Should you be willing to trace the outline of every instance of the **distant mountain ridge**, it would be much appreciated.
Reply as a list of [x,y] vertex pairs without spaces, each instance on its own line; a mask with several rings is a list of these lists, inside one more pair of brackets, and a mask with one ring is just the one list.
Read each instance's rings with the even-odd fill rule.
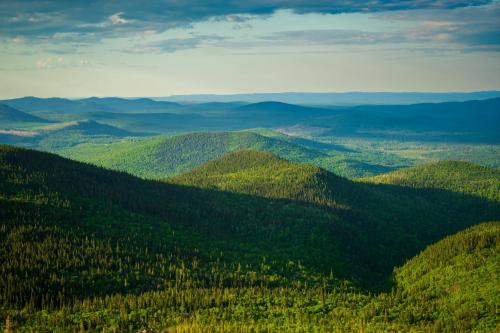
[[273,93],[258,93],[236,94],[221,95],[211,94],[177,95],[166,97],[154,97],[152,99],[179,102],[230,102],[241,101],[251,103],[262,102],[272,100],[279,102],[297,104],[324,105],[351,105],[374,104],[402,104],[425,103],[435,103],[451,101],[456,101],[479,100],[500,97],[500,91],[481,91],[479,92],[403,92],[348,92],[330,93],[326,92],[322,93],[293,92]]
[[0,101],[3,103],[20,109],[27,112],[42,111],[55,111],[64,113],[87,112],[140,112],[165,111],[180,107],[178,103],[162,101],[155,101],[147,98],[127,99],[114,97],[104,98],[91,97],[89,98],[72,100],[63,98],[48,98],[25,97],[21,98]]
[[107,107],[90,102],[80,102],[62,98],[48,98],[26,97],[0,101],[0,103],[3,103],[19,109],[26,112],[47,111],[66,113],[74,113],[86,111],[111,111]]
[[343,106],[315,107],[272,101],[244,104],[238,103],[184,104],[156,101],[151,99],[91,98],[79,100],[70,100],[57,98],[45,99],[27,97],[19,99],[2,101],[2,103],[37,116],[53,120],[76,120],[91,119],[129,130],[154,133],[172,133],[214,130],[238,130],[257,127],[273,128],[299,125],[325,128],[321,135],[376,137],[404,137],[413,139],[482,142],[500,142],[500,97],[482,100],[472,100],[464,102],[453,102],[388,105]]
[[178,108],[181,106],[179,103],[164,101],[156,101],[148,98],[126,99],[114,97],[101,98],[95,97],[89,98],[76,100],[79,102],[90,102],[107,107],[116,112],[144,112],[161,111],[165,111]]
[[[20,122],[43,123],[50,123],[51,121],[29,114],[18,110],[14,108],[4,104],[0,104],[0,121],[9,122]],[[1,123],[0,126],[1,128]]]

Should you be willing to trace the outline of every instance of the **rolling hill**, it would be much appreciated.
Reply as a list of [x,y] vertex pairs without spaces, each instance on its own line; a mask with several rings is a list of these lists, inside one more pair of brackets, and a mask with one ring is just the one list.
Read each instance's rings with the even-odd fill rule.
[[138,133],[134,133],[112,126],[100,123],[93,120],[84,120],[80,121],[73,121],[60,123],[39,128],[38,131],[39,135],[31,142],[31,146],[47,151],[56,151],[81,144],[104,143],[112,142],[125,137],[141,135]]
[[180,107],[178,103],[162,101],[156,101],[147,98],[129,99],[112,97],[104,98],[93,97],[80,99],[48,98],[26,97],[4,100],[3,99],[2,103],[15,107],[27,112],[34,112],[47,111],[67,113],[72,113],[96,111],[107,112],[140,112],[163,111]]
[[221,103],[181,104],[144,98],[138,99],[110,98],[92,98],[77,100],[55,98],[43,99],[32,97],[0,101],[14,108],[56,121],[91,119],[128,130],[154,133],[158,134],[216,130],[240,130],[257,127],[264,127],[268,128],[294,126],[323,127],[322,136],[333,136],[396,139],[401,140],[499,143],[500,98],[459,102],[452,102],[400,105],[367,105],[346,107],[332,106],[322,108],[271,101],[247,104],[235,103]]
[[51,133],[73,131],[79,131],[85,134],[90,135],[101,135],[124,136],[130,136],[132,133],[115,127],[104,124],[99,123],[93,120],[83,120],[81,121],[76,121],[64,122],[48,126],[40,127],[39,131],[43,133]]
[[367,163],[345,155],[343,151],[332,145],[323,144],[309,140],[291,137],[269,130],[253,129],[248,131],[236,132],[219,132],[182,134],[175,136],[164,136],[144,138],[132,138],[112,143],[98,144],[82,144],[69,149],[55,150],[59,154],[77,160],[87,162],[117,170],[128,172],[141,177],[158,179],[170,177],[189,170],[226,153],[242,149],[248,149],[271,152],[291,161],[311,164],[322,167],[343,176],[351,178],[382,173],[393,169],[384,166]]
[[161,133],[177,133],[189,131],[219,129],[225,126],[223,121],[215,122],[206,117],[193,113],[177,113],[153,112],[141,113],[127,112],[123,113],[113,112],[85,112],[79,115],[87,119],[92,119],[102,123],[122,128],[130,131],[143,132],[147,132],[151,135],[157,135]]
[[224,154],[233,151],[243,149],[252,149],[269,151],[293,160],[303,161],[325,156],[323,153],[281,140],[267,137],[251,132],[213,132],[211,133],[194,133],[175,136],[160,136],[132,142],[128,141],[114,143],[110,145],[88,145],[62,152],[66,156],[74,159],[92,163],[114,169],[128,172],[138,176],[150,178],[165,178],[189,170]]
[[194,95],[177,95],[166,97],[158,97],[154,99],[178,102],[200,103],[209,102],[218,102],[222,103],[226,102],[241,101],[248,103],[254,103],[263,102],[271,100],[286,103],[308,105],[363,105],[384,104],[395,105],[419,103],[423,102],[432,103],[488,99],[500,97],[500,91],[478,91],[480,92],[456,93],[416,92],[353,92],[321,93],[299,92],[269,93],[255,93],[223,95],[208,94]]
[[[497,169],[484,167],[465,162],[443,161],[421,165],[377,176],[351,181],[313,165],[293,163],[266,152],[246,150],[230,153],[202,165],[172,179],[173,182],[206,188],[214,188],[231,191],[277,198],[302,199],[307,202],[313,202],[324,204],[329,201],[333,205],[344,202],[353,207],[366,201],[383,202],[384,198],[374,198],[385,192],[384,196],[394,196],[393,200],[399,201],[405,196],[400,190],[405,189],[412,193],[437,193],[444,191],[471,196],[496,202],[500,202],[498,195],[500,191],[500,174]],[[275,185],[287,194],[283,196],[272,189]],[[290,190],[300,184],[295,197]],[[307,193],[309,189],[313,189],[317,199]],[[364,208],[356,207],[357,211]],[[284,182],[289,185],[283,187]]]
[[[289,201],[330,209],[360,228],[356,231],[350,230],[358,241],[370,243],[377,238],[377,246],[367,245],[371,250],[370,254],[365,253],[362,257],[366,259],[372,256],[383,256],[389,261],[398,261],[395,257],[390,258],[394,253],[374,254],[379,250],[390,248],[397,248],[399,253],[414,253],[425,246],[421,241],[425,239],[435,241],[444,236],[443,230],[459,230],[465,226],[462,221],[450,217],[461,214],[468,208],[471,216],[479,216],[486,212],[490,220],[500,214],[498,200],[490,202],[479,196],[473,191],[467,195],[447,191],[442,188],[420,190],[406,187],[355,182],[343,178],[314,166],[292,163],[268,153],[249,151],[231,153],[172,179],[173,183],[206,189],[228,191],[232,193],[245,194],[267,198]],[[500,174],[487,180],[494,186],[500,185]],[[457,169],[463,173],[462,179],[468,179],[467,170]],[[397,229],[400,236],[391,235]],[[369,259],[365,264],[370,266]],[[388,216],[398,217],[393,219]]]
[[[246,323],[255,329],[300,329],[300,325],[323,330],[360,330],[359,313],[365,313],[370,324],[383,330],[427,325],[433,319],[417,318],[406,322],[398,317],[383,317],[384,312],[401,311],[397,304],[406,300],[398,294],[383,294],[374,298],[360,289],[376,290],[385,286],[394,266],[402,264],[434,241],[464,228],[500,216],[499,204],[481,198],[434,189],[425,192],[407,187],[352,182],[315,167],[291,163],[267,153],[247,151],[236,152],[209,163],[186,175],[192,184],[155,182],[65,159],[55,155],[7,146],[0,146],[0,269],[4,279],[0,279],[1,319],[25,329],[38,331],[101,330],[135,331],[142,327],[157,329],[188,327],[194,330],[222,325],[235,329]],[[196,176],[218,181],[210,184],[196,182]],[[219,178],[229,185],[226,191],[220,191]],[[487,307],[482,317],[493,316]],[[451,326],[450,320],[443,318],[443,323]],[[307,321],[299,319],[307,313]],[[260,182],[267,177],[271,183]]]
[[2,123],[2,128],[10,123],[21,123],[25,122],[34,123],[49,123],[50,121],[15,109],[7,105],[0,104],[0,120]]
[[254,103],[236,107],[232,112],[237,112],[248,116],[257,114],[262,115],[266,115],[270,116],[281,115],[286,114],[290,116],[310,116],[319,113],[328,113],[332,111],[326,109],[316,108],[291,104],[279,102],[271,101],[266,101],[264,102]]
[[38,149],[48,151],[56,151],[80,144],[105,143],[112,142],[125,137],[141,135],[138,133],[134,133],[91,120],[83,120],[81,121],[74,121],[54,123],[49,125],[45,124],[36,123],[37,126],[32,128],[28,131],[11,130],[0,132],[0,143],[9,144],[15,144],[27,147],[35,147]]
[[383,184],[392,184],[402,186],[407,186],[417,188],[434,188],[475,195],[496,201],[500,201],[500,170],[476,165],[467,162],[455,161],[441,161],[417,166],[364,179],[369,182]]
[[292,125],[306,121],[311,121],[320,117],[326,116],[330,116],[336,112],[333,110],[283,103],[279,102],[267,101],[240,106],[228,112],[227,115],[236,121],[244,121],[251,127],[268,127],[275,126]]
[[173,102],[161,101],[157,101],[147,98],[128,99],[112,97],[101,98],[95,97],[80,99],[76,102],[83,103],[91,103],[102,106],[109,109],[110,111],[117,112],[163,112],[174,109],[180,108],[182,106],[180,104]]
[[44,112],[61,113],[62,115],[67,114],[72,114],[87,111],[111,111],[111,110],[101,105],[90,102],[88,103],[84,101],[83,102],[62,98],[39,98],[29,96],[31,97],[25,97],[0,101],[5,104],[23,111],[31,113]]
[[330,188],[329,177],[336,183],[344,185],[342,179],[312,165],[300,164],[293,164],[270,153],[248,150],[244,150],[227,154],[217,159],[202,165],[193,170],[172,179],[174,183],[211,189],[241,193],[260,196],[268,198],[297,200],[307,203],[312,203],[335,206],[330,200],[333,195]]
[[333,115],[315,119],[309,124],[315,124],[332,127],[329,132],[323,133],[327,135],[347,135],[415,140],[423,141],[427,140],[434,141],[461,142],[500,142],[499,130],[500,116],[500,97],[485,100],[403,105],[368,105],[335,110]]

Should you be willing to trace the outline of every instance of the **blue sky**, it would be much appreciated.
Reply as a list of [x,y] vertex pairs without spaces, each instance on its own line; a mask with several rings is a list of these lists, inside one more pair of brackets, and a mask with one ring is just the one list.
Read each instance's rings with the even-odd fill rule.
[[27,95],[76,97],[93,96],[165,96],[174,94],[306,91],[459,91],[500,90],[500,1],[471,1],[439,0],[394,1],[258,0],[237,1],[153,0],[146,3],[138,1],[40,1],[11,0],[0,2],[0,99]]

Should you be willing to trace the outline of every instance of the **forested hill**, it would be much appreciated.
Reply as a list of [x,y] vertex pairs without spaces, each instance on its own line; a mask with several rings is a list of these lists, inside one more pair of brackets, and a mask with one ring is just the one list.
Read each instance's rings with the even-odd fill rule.
[[[405,189],[399,186],[405,186],[410,193],[416,192],[408,187],[434,189],[462,193],[500,202],[500,172],[496,169],[479,166],[465,162],[444,161],[426,164],[352,182],[313,165],[292,163],[269,153],[246,150],[227,154],[176,177],[172,181],[177,183],[204,188],[210,188],[277,198],[299,199],[309,202],[339,204],[360,209],[356,203],[381,201],[381,193],[388,197],[400,198]],[[436,193],[439,191],[429,191],[429,193]],[[398,186],[383,186],[383,184]]]
[[475,195],[496,201],[500,201],[500,170],[476,165],[471,163],[459,161],[440,161],[432,163],[420,165],[413,167],[364,179],[369,182],[376,183],[392,184],[420,188],[439,188],[462,193]]
[[[37,323],[36,331],[63,331],[81,324],[85,329],[114,325],[124,332],[154,321],[158,328],[179,324],[188,319],[185,313],[202,315],[199,320],[212,320],[211,308],[223,311],[224,317],[237,320],[234,306],[253,307],[253,297],[286,293],[291,301],[304,289],[303,299],[291,308],[319,304],[320,313],[310,312],[319,319],[330,307],[340,301],[337,288],[348,285],[373,291],[386,287],[394,266],[400,265],[430,244],[465,227],[500,217],[498,204],[481,198],[437,190],[422,191],[391,185],[377,185],[352,182],[317,168],[290,163],[268,154],[249,152],[236,153],[221,159],[220,176],[241,173],[232,181],[246,183],[245,188],[250,188],[255,175],[250,172],[254,167],[271,176],[284,175],[271,186],[284,195],[276,196],[264,187],[250,195],[234,186],[232,192],[200,187],[147,181],[123,173],[107,170],[45,153],[0,145],[0,274],[1,320],[9,314],[19,323]],[[300,191],[287,195],[297,185],[311,186],[309,176],[297,181],[295,174],[313,170],[322,187],[310,186],[310,192]],[[350,295],[343,298],[347,304],[362,296]],[[41,308],[53,315],[33,315]],[[248,297],[251,304],[233,303],[242,301]],[[60,313],[76,313],[69,317]],[[268,316],[265,311],[258,316]]]
[[271,198],[289,199],[321,205],[333,205],[331,192],[329,186],[334,186],[336,190],[347,185],[347,181],[323,170],[318,167],[306,164],[293,164],[270,153],[248,150],[244,150],[227,154],[215,160],[209,162],[186,173],[172,179],[173,182],[185,185],[229,191],[261,196]]
[[202,164],[232,151],[243,149],[251,149],[269,151],[292,160],[299,161],[308,160],[324,156],[321,152],[282,140],[265,136],[250,132],[202,132],[170,136],[162,136],[145,139],[134,142],[120,142],[102,145],[89,145],[75,148],[65,151],[65,155],[71,158],[118,170],[125,171],[141,177],[160,179],[187,171]]
[[[251,151],[241,151],[226,155],[172,179],[174,183],[207,189],[214,189],[274,199],[281,199],[333,210],[339,217],[355,226],[355,237],[358,241],[365,240],[373,253],[385,247],[394,248],[395,252],[389,251],[384,254],[386,260],[398,262],[396,257],[402,253],[416,253],[419,249],[423,249],[429,240],[435,241],[468,225],[463,219],[455,217],[468,215],[490,219],[500,216],[499,202],[488,202],[483,198],[473,195],[465,195],[440,188],[423,190],[400,186],[354,182],[338,176],[314,166],[292,163],[267,153]],[[494,182],[500,182],[497,177]]]
[[412,321],[422,320],[435,323],[432,331],[439,332],[445,331],[456,332],[483,332],[494,331],[500,323],[498,316],[500,269],[500,222],[496,221],[475,226],[448,237],[431,246],[396,271],[395,278],[397,285],[397,302],[399,310],[397,316],[405,320]]

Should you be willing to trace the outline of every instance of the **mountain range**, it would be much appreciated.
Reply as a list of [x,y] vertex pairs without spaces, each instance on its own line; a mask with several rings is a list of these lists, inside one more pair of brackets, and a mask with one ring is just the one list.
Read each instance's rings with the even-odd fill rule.
[[458,102],[472,100],[479,100],[500,97],[500,91],[483,91],[481,92],[393,92],[360,92],[318,93],[296,92],[272,93],[257,93],[241,94],[221,95],[209,94],[187,95],[177,95],[166,97],[156,97],[153,99],[184,103],[225,102],[243,101],[249,103],[255,103],[273,100],[279,102],[297,104],[324,105],[350,105],[373,104],[399,104],[432,103],[449,102],[454,101]]
[[54,121],[94,120],[131,131],[147,132],[153,134],[193,131],[234,130],[256,127],[274,128],[299,125],[322,129],[322,135],[328,135],[387,138],[397,138],[470,142],[499,142],[500,98],[461,102],[453,102],[401,105],[371,105],[351,107],[314,107],[271,101],[247,104],[235,103],[221,103],[197,105],[155,101],[150,99],[93,98],[77,100],[71,100],[55,98],[46,99],[28,97],[17,99],[0,101],[4,104],[35,116]]

